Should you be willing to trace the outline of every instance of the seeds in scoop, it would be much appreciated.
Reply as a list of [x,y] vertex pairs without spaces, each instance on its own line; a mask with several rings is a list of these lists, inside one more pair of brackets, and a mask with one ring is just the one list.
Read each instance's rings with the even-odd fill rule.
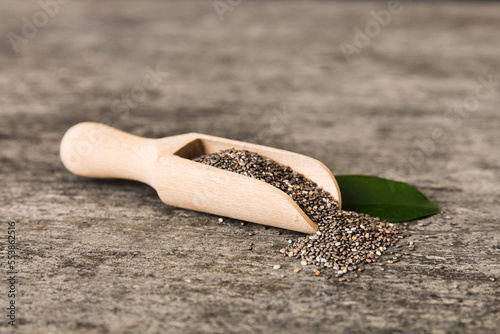
[[[398,229],[392,224],[368,215],[354,212],[340,210],[337,202],[330,193],[324,190],[313,181],[287,167],[253,152],[230,149],[194,158],[195,161],[264,181],[283,191],[293,199],[312,221],[318,225],[319,231],[314,234],[291,241],[281,252],[286,256],[301,258],[301,265],[313,264],[322,267],[333,268],[339,276],[354,270],[361,270],[360,265],[377,261],[385,250],[395,244],[399,238],[403,238]],[[413,250],[413,242],[408,249]]]

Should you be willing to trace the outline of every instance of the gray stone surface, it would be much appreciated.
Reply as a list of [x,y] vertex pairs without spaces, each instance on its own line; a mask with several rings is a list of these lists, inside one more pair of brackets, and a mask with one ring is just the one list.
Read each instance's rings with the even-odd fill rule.
[[[0,1],[0,215],[2,236],[7,232],[7,222],[16,221],[19,270],[16,301],[18,330],[27,333],[195,333],[204,332],[227,333],[393,333],[496,333],[500,323],[498,292],[500,237],[498,230],[500,181],[499,120],[500,85],[476,91],[482,77],[500,81],[500,6],[496,4],[403,4],[403,10],[347,62],[338,44],[353,43],[356,29],[374,20],[369,11],[386,9],[386,2],[349,4],[334,2],[242,2],[219,18],[211,2],[109,1],[72,1],[64,5],[15,52],[7,37],[10,31],[22,37],[23,16],[32,22],[42,7],[34,1]],[[64,170],[57,155],[59,142],[67,127],[84,120],[107,122],[138,135],[160,137],[193,131],[263,144],[303,153],[323,161],[336,174],[372,174],[412,183],[442,207],[445,213],[409,224],[416,249],[394,265],[371,265],[353,282],[341,282],[327,269],[317,278],[311,266],[294,275],[300,261],[280,256],[279,249],[298,234],[232,220],[165,206],[149,186],[124,180],[94,180],[77,177]],[[124,94],[139,93],[148,66],[164,73],[155,87],[126,104]],[[7,307],[7,283],[1,281],[0,307]],[[6,275],[6,239],[1,239],[2,275]],[[9,332],[3,310],[0,332]],[[254,242],[253,252],[247,250],[247,242]]]

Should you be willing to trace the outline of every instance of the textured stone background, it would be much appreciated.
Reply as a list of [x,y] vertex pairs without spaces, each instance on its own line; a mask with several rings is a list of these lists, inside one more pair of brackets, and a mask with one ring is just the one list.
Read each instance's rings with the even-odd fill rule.
[[[0,1],[0,234],[6,234],[8,221],[16,221],[20,272],[17,297],[19,329],[27,333],[196,333],[200,332],[237,333],[394,333],[495,333],[500,325],[499,285],[500,269],[499,196],[500,4],[403,4],[403,12],[393,16],[390,24],[347,62],[338,44],[354,42],[355,28],[374,20],[369,11],[386,9],[386,3],[291,2],[243,2],[219,18],[211,2],[109,1],[70,1],[15,52],[6,36],[11,32],[22,36],[23,16],[32,22],[41,8],[37,1]],[[317,278],[311,266],[294,275],[298,260],[281,257],[278,251],[289,239],[300,234],[238,222],[162,205],[153,189],[140,183],[118,180],[93,180],[76,177],[62,168],[57,148],[64,132],[73,124],[86,120],[111,123],[116,127],[142,136],[161,137],[193,131],[264,144],[302,153],[323,161],[336,174],[358,173],[384,176],[414,184],[443,208],[445,213],[409,224],[417,248],[397,264],[384,266],[372,265],[350,283],[340,281],[327,269]],[[169,74],[160,77],[162,83],[125,107],[126,95],[140,88],[148,66]],[[482,88],[478,101],[473,99],[481,77],[497,82],[490,92]],[[7,307],[6,282],[0,288],[0,307]],[[5,239],[1,239],[2,274],[5,278]],[[8,332],[3,310],[0,332]],[[254,242],[254,251],[247,251],[247,242]]]

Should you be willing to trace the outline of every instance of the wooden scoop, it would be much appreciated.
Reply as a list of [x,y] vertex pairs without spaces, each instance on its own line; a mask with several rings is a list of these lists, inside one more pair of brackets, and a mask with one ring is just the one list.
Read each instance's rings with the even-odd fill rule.
[[104,178],[121,178],[134,180],[146,183],[156,189],[161,200],[169,205],[281,228],[307,233],[313,233],[319,229],[289,196],[282,191],[262,181],[207,165],[192,161],[194,157],[230,148],[252,151],[286,166],[314,181],[333,196],[340,203],[340,191],[333,175],[321,162],[306,156],[279,149],[196,133],[191,133],[158,139],[148,139],[129,134],[99,123],[84,122],[74,126],[67,131],[62,140],[60,150],[61,159],[66,168],[73,173],[82,176]]

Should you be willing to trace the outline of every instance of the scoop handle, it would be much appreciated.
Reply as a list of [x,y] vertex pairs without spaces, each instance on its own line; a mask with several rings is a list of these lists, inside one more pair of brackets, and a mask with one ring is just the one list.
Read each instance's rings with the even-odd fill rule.
[[155,165],[158,155],[157,141],[153,139],[148,139],[126,133],[103,124],[90,122],[84,122],[75,125],[67,131],[62,139],[60,147],[60,157],[65,167],[74,174],[87,177],[108,178],[121,178],[134,180],[146,183],[154,186]]

